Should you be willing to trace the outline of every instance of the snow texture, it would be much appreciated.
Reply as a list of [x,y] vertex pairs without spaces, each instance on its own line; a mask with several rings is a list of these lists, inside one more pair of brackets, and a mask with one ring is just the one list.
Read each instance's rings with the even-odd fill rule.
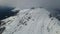
[[[59,20],[53,17],[51,19],[49,16],[50,12],[43,8],[33,8],[29,9],[25,9],[18,11],[20,12],[16,14],[18,15],[12,16],[3,20],[2,21],[7,24],[2,25],[1,28],[4,27],[5,27],[5,29],[2,34],[60,34],[60,23],[59,25],[60,21],[57,21]],[[16,10],[16,9],[15,8],[15,10]],[[14,11],[14,10],[13,9],[13,11]]]

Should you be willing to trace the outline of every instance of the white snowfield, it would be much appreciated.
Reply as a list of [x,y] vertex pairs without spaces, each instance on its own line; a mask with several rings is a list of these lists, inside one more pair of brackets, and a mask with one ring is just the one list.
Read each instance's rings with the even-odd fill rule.
[[[2,21],[5,21],[7,23],[4,25],[6,28],[2,34],[60,34],[60,25],[58,24],[59,22],[57,19],[52,17],[53,18],[49,18],[49,14],[50,14],[46,9],[42,8],[37,8],[33,9],[24,9],[20,11],[19,12],[16,16],[10,17]],[[53,19],[53,20],[52,21],[52,19]]]

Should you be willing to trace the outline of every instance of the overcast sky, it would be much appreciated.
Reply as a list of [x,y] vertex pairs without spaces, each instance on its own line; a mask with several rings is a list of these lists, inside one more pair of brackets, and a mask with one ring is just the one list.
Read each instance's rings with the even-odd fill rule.
[[21,8],[21,9],[34,7],[38,7],[42,6],[40,7],[51,8],[60,8],[60,0],[0,0],[0,4],[1,4],[5,5],[3,4],[8,5],[13,5],[13,6]]

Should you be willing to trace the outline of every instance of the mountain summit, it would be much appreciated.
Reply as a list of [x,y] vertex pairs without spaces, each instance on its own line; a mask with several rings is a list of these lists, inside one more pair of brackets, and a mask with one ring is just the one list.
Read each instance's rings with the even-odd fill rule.
[[[14,16],[12,16],[3,20],[0,20],[4,23],[6,23],[2,25],[1,28],[5,29],[4,30],[2,34],[59,34],[60,32],[60,21],[57,21],[59,20],[53,17],[51,19],[49,16],[50,12],[43,8],[35,8],[33,9],[27,9],[19,10],[19,12]],[[16,12],[16,9],[15,10]],[[4,27],[6,28],[3,28]]]

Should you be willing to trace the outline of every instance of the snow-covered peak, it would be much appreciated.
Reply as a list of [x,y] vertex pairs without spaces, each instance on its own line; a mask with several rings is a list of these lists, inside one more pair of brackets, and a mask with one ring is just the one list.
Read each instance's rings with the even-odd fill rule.
[[2,20],[5,24],[0,27],[5,27],[5,29],[3,33],[1,34],[59,34],[60,30],[59,26],[60,27],[58,24],[60,22],[55,18],[51,17],[53,18],[49,18],[49,14],[50,14],[46,9],[42,8],[36,8],[34,9],[24,9],[19,11],[19,13],[17,13],[17,15],[9,17],[9,18]]

